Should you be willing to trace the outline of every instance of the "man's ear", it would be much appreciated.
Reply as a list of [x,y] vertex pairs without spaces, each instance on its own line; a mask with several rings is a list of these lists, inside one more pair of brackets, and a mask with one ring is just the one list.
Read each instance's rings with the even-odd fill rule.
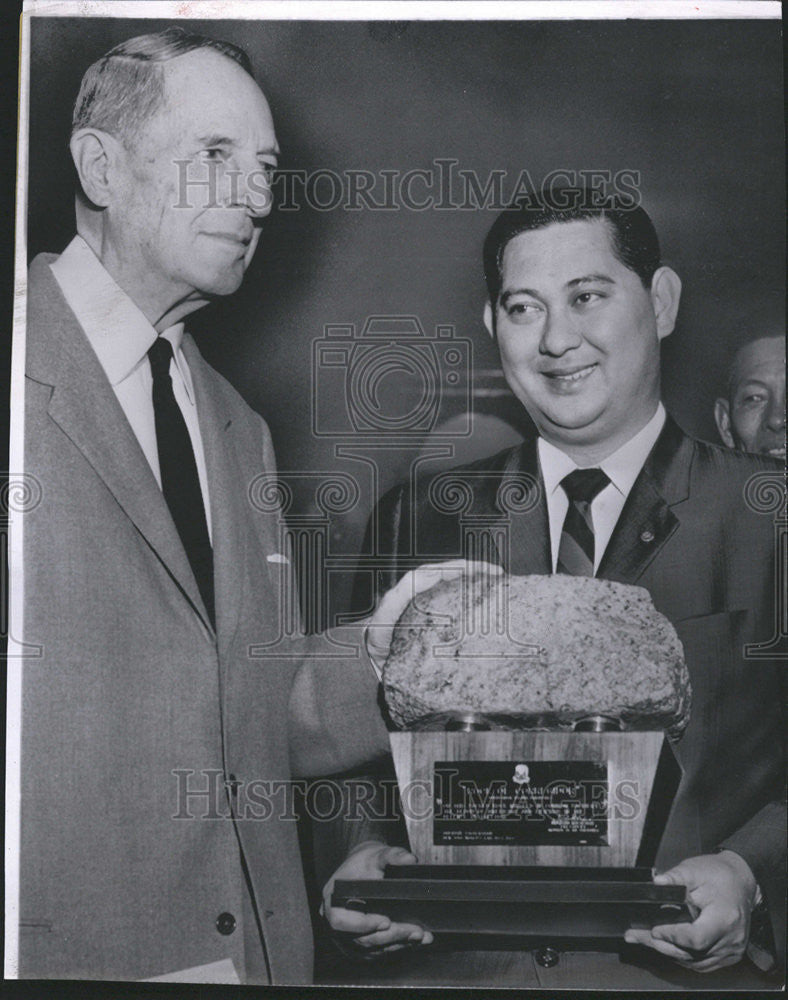
[[728,400],[719,397],[715,402],[714,411],[714,416],[720,437],[725,445],[730,448],[736,447],[731,430],[731,424]]
[[495,329],[495,322],[492,307],[488,299],[485,304],[483,315],[483,321],[486,329],[493,340],[496,340]]
[[673,269],[663,265],[655,273],[652,279],[650,293],[657,324],[657,333],[660,341],[673,332],[678,311],[682,285],[679,277]]
[[107,133],[97,129],[86,128],[75,132],[70,141],[70,149],[83,191],[89,200],[98,207],[106,207],[111,199],[112,185],[116,175],[116,167],[121,151],[120,143]]

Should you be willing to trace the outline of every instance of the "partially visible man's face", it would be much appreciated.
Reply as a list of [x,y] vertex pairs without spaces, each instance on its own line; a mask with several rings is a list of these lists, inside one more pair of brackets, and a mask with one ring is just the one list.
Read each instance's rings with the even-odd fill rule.
[[735,359],[728,399],[717,399],[715,415],[721,438],[728,447],[785,458],[786,453],[785,422],[786,392],[786,359],[785,340],[781,335],[754,340],[741,348]]
[[[259,240],[259,220],[271,211],[271,199],[267,176],[276,164],[278,148],[268,103],[252,78],[230,59],[211,49],[200,49],[165,63],[165,103],[143,126],[140,140],[127,155],[111,220],[115,252],[128,268],[131,261],[153,296],[199,298],[228,294],[238,289]],[[211,171],[215,171],[216,184],[212,192],[207,186]]]
[[[654,414],[659,398],[659,337],[652,296],[634,272],[615,257],[607,222],[597,219],[557,223],[518,235],[508,243],[503,254],[501,290],[493,322],[507,382],[531,415],[541,435],[558,446],[592,448],[610,453],[631,438]],[[490,306],[485,317],[489,330],[493,326]]]

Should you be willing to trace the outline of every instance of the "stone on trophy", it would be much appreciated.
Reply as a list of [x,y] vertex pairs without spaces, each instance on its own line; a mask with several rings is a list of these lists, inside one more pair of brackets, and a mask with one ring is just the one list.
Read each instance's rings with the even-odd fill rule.
[[498,576],[473,574],[440,583],[414,597],[398,621],[382,678],[389,715],[399,728],[418,728],[436,720],[470,715],[507,720],[512,728],[569,729],[588,719],[609,719],[620,729],[666,730],[671,737],[679,736],[689,721],[691,690],[682,645],[670,621],[655,609],[648,591],[640,587],[592,578],[564,575]]

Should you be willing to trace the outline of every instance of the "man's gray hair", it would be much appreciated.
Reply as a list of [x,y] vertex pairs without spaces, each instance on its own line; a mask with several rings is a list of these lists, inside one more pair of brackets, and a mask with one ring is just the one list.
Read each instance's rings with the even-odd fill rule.
[[163,31],[134,37],[117,45],[89,67],[83,77],[73,112],[72,133],[84,128],[95,128],[107,132],[127,144],[138,136],[140,127],[160,108],[164,99],[164,76],[162,64],[188,52],[200,49],[212,49],[231,59],[253,78],[251,62],[245,51],[234,44],[189,32],[177,27],[169,27]]

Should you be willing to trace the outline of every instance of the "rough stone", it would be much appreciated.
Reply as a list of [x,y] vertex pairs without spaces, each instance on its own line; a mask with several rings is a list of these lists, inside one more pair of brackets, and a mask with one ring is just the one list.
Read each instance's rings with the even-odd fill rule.
[[422,724],[426,718],[470,714],[504,718],[517,728],[564,728],[587,716],[613,717],[625,729],[665,729],[677,736],[688,723],[691,691],[681,643],[671,623],[655,609],[648,592],[643,588],[597,579],[564,575],[519,577],[476,575],[440,583],[416,597],[406,608],[396,627],[383,678],[386,701],[394,723],[405,728]]

